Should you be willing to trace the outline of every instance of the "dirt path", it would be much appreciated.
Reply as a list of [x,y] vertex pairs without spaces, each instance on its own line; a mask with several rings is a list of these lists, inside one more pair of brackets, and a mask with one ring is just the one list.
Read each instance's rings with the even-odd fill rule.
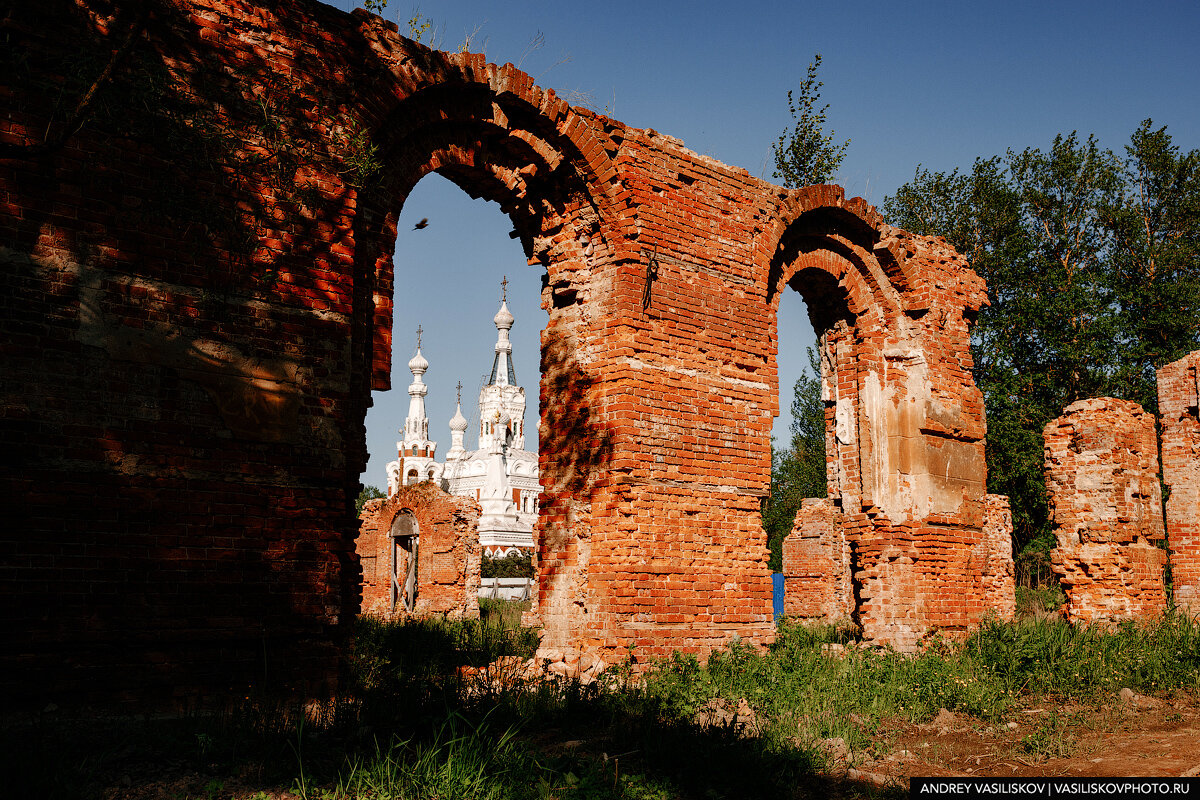
[[1057,776],[1134,777],[1200,777],[1200,708],[1195,697],[1179,694],[1168,701],[1128,694],[1100,708],[1071,703],[1060,706],[1043,704],[1017,710],[997,725],[942,711],[932,723],[886,725],[877,739],[875,752],[864,758],[850,758],[859,776],[877,783],[903,783],[910,776],[951,777],[1053,777]]

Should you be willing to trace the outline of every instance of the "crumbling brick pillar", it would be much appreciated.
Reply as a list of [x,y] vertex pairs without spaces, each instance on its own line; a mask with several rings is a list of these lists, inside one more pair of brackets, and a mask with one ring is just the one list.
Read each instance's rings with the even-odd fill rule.
[[1170,557],[1173,597],[1175,605],[1193,615],[1200,614],[1200,350],[1160,368],[1157,372],[1159,408],[1162,428],[1161,439],[1163,480],[1170,490],[1166,504],[1166,526]]
[[362,565],[362,612],[389,619],[438,614],[452,618],[479,618],[478,598],[481,558],[477,527],[481,509],[472,498],[451,495],[429,482],[401,487],[389,498],[370,500],[364,505],[356,550]]
[[1154,418],[1135,403],[1112,398],[1094,398],[1075,402],[1044,428],[1045,469],[1057,547],[1052,552],[1052,569],[1059,575],[1067,596],[1066,613],[1069,621],[1085,623],[1154,616],[1166,607],[1163,575],[1166,553],[1155,545],[1164,538]]
[[[792,288],[803,295],[819,339],[827,434],[827,474],[829,499],[844,521],[842,527],[849,548],[857,620],[868,640],[909,651],[934,630],[953,637],[965,635],[982,620],[986,608],[981,570],[984,551],[983,511],[986,477],[982,396],[972,380],[968,330],[970,314],[985,301],[984,284],[957,253],[940,240],[916,236],[886,225],[865,208],[860,223],[845,226],[846,214],[815,209],[803,212],[781,236],[774,262],[778,267],[777,292]],[[810,187],[793,199],[810,203],[831,187]]]
[[804,619],[834,620],[851,617],[855,608],[850,577],[850,552],[844,533],[831,502],[826,498],[804,499],[795,517],[792,532],[783,540],[782,553],[785,592],[784,611],[789,616]]
[[985,606],[1000,619],[1011,620],[1015,613],[1015,576],[1012,548],[1012,517],[1008,496],[989,494],[985,496],[984,517],[984,538],[987,555],[982,575]]

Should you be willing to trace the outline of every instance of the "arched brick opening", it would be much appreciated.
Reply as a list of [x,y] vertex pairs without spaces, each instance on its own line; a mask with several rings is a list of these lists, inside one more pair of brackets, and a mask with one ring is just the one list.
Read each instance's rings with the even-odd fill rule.
[[[548,325],[542,339],[541,499],[538,608],[547,653],[621,660],[633,644],[639,654],[706,653],[736,638],[765,643],[774,635],[760,502],[769,489],[771,420],[778,410],[773,301],[789,281],[811,300],[846,294],[845,340],[859,441],[838,454],[858,505],[844,509],[858,549],[865,625],[876,638],[907,645],[920,625],[964,629],[980,611],[966,559],[978,540],[983,423],[965,338],[970,312],[983,301],[982,284],[946,245],[887,228],[861,200],[845,200],[835,186],[788,192],[690,150],[676,139],[570,106],[511,66],[488,65],[481,55],[432,52],[366,12],[349,15],[309,0],[188,0],[134,4],[49,0],[61,25],[41,25],[42,6],[17,5],[12,29],[29,69],[12,77],[12,115],[0,146],[0,260],[11,280],[0,320],[6,340],[0,442],[10,513],[5,553],[16,570],[0,611],[7,623],[0,676],[22,672],[42,683],[7,687],[35,701],[85,695],[172,702],[250,685],[327,691],[362,596],[353,507],[366,457],[363,420],[373,390],[389,387],[395,215],[420,176],[437,170],[471,194],[500,202],[534,262],[546,268]],[[80,63],[105,65],[132,28],[131,47],[86,125],[49,144],[61,82]],[[831,331],[841,316],[817,321]]]
[[982,399],[970,376],[969,324],[980,303],[980,282],[942,242],[914,237],[888,226],[859,200],[844,202],[836,187],[813,187],[793,193],[781,214],[779,241],[769,269],[773,311],[778,305],[778,293],[787,285],[805,296],[821,350],[822,396],[826,405],[828,497],[849,545],[856,618],[868,638],[907,649],[934,629],[953,635],[974,628],[986,610],[981,567],[988,555],[982,529],[985,482]]
[[614,191],[616,173],[607,153],[591,133],[597,122],[537,86],[510,65],[496,67],[469,53],[450,56],[414,47],[419,53],[444,62],[438,71],[400,70],[377,104],[390,109],[380,115],[374,133],[385,169],[379,186],[359,197],[360,208],[379,224],[367,234],[386,243],[375,265],[375,388],[390,369],[390,350],[383,334],[390,329],[391,251],[399,209],[418,180],[433,171],[448,179],[472,197],[495,201],[511,220],[530,263],[545,268],[541,304],[549,318],[541,337],[539,457],[543,491],[539,499],[538,556],[540,587],[531,619],[548,625],[550,644],[576,642],[580,628],[581,543],[589,540],[593,490],[602,479],[611,455],[610,435],[599,413],[607,401],[590,364],[605,347],[603,315],[612,303],[605,293],[633,225],[628,195]]

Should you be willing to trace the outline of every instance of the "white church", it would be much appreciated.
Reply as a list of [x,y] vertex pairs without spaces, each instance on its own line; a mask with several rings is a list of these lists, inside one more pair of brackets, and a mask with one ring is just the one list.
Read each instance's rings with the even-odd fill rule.
[[451,494],[474,497],[482,507],[478,533],[483,554],[495,558],[534,549],[533,528],[537,518],[537,503],[540,490],[537,454],[525,449],[524,413],[526,404],[524,387],[517,385],[509,337],[514,320],[504,297],[493,321],[498,331],[490,377],[479,393],[478,448],[468,451],[463,445],[468,423],[461,410],[461,382],[456,413],[450,421],[451,445],[442,464],[436,458],[437,443],[429,439],[429,424],[424,403],[428,387],[422,379],[430,364],[421,354],[419,329],[416,355],[407,364],[415,378],[409,388],[410,406],[403,432],[403,441],[397,443],[398,459],[387,465],[388,495],[394,494],[399,486],[432,480]]

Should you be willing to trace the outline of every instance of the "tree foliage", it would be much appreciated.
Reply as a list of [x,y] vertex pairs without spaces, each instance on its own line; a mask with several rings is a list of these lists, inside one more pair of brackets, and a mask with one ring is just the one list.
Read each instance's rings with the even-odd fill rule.
[[530,579],[535,577],[531,551],[522,551],[497,558],[484,555],[481,562],[481,578],[523,578]]
[[1200,150],[1182,155],[1165,130],[1146,120],[1134,133],[1123,157],[1101,148],[1094,137],[1057,136],[1048,150],[1030,149],[976,161],[969,171],[933,172],[919,168],[913,180],[885,199],[883,211],[892,223],[914,232],[945,237],[988,283],[988,302],[972,332],[976,382],[983,392],[988,423],[988,491],[1010,496],[1018,550],[1031,542],[1048,543],[1049,523],[1043,472],[1041,428],[1076,399],[1107,395],[1136,401],[1152,412],[1158,411],[1154,369],[1200,346]]
[[771,492],[763,513],[763,523],[768,535],[770,554],[769,567],[776,572],[782,568],[782,540],[790,533],[795,515],[804,498],[826,497],[826,448],[824,403],[821,399],[820,367],[815,352],[808,348],[809,368],[795,383],[791,408],[791,439],[787,448],[773,449]]
[[363,508],[368,500],[384,498],[388,495],[376,486],[363,486],[356,500],[356,518],[361,516]]
[[818,108],[822,83],[817,78],[822,57],[817,53],[808,68],[806,79],[801,83],[798,96],[788,91],[789,112],[795,121],[791,130],[785,130],[773,147],[776,166],[774,177],[782,179],[786,187],[793,188],[829,182],[840,167],[850,140],[835,145],[833,132],[825,133],[828,104]]

